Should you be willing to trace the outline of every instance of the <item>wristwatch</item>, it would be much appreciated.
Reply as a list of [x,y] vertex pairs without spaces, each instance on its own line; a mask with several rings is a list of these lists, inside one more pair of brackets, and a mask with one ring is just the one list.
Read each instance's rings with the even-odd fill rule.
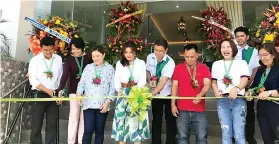
[[270,97],[271,95],[272,97],[272,91],[270,90],[268,92]]

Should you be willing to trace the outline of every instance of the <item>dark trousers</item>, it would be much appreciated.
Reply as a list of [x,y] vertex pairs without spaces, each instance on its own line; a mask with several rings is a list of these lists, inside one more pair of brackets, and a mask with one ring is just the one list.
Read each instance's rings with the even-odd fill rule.
[[256,143],[255,140],[254,136],[255,132],[255,115],[254,104],[254,100],[250,101],[247,101],[247,109],[246,124],[245,128],[246,130],[246,141],[250,144],[254,144]]
[[[176,140],[177,129],[176,128],[176,118],[172,115],[171,110],[171,100],[167,99],[156,99],[152,100],[152,112],[153,116],[152,127],[152,144],[161,144],[161,140],[162,124],[163,111],[165,110],[166,130],[166,144],[175,144]],[[165,106],[165,109],[164,108]]]
[[84,144],[91,144],[91,141],[93,133],[95,132],[95,140],[94,144],[103,144],[104,138],[104,132],[105,124],[108,113],[109,112],[104,113],[100,113],[100,109],[88,109],[83,111],[84,115],[84,132],[82,142]]
[[[30,138],[31,140],[31,144],[42,144],[42,136],[41,131],[43,123],[43,121],[45,113],[46,113],[46,118],[45,137],[45,144],[56,144],[57,128],[57,117],[58,107],[55,101],[50,101],[48,102],[35,102],[32,106],[32,115],[31,134]],[[49,98],[49,96],[47,94],[43,93],[38,93],[37,97],[42,98]]]
[[276,135],[277,131],[277,127],[279,126],[279,104],[275,104],[274,102],[268,101],[259,100],[257,104],[257,117],[261,131],[262,136],[264,143],[265,144],[274,144],[274,141],[278,139]]

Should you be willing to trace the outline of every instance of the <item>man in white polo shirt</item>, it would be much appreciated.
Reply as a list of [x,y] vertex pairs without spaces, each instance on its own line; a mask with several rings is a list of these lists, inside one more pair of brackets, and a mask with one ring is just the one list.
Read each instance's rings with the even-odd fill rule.
[[[146,64],[147,70],[147,80],[149,84],[152,89],[152,93],[156,98],[156,95],[165,96],[170,96],[172,84],[171,80],[175,66],[175,64],[172,58],[166,54],[168,49],[168,42],[164,39],[158,39],[153,43],[155,44],[154,53],[148,55]],[[165,111],[166,128],[167,126],[166,133],[166,144],[174,144],[176,140],[175,139],[177,131],[176,130],[176,120],[171,111],[171,99],[152,99],[152,112],[153,116],[152,127],[152,144],[161,144],[162,119],[163,113]]]
[[[63,70],[62,65],[62,60],[60,56],[54,54],[54,45],[55,43],[53,39],[49,37],[43,37],[40,42],[42,52],[36,56],[31,59],[29,65],[28,72],[30,84],[32,85],[32,89],[34,92],[35,98],[49,98],[53,97],[58,94],[56,91],[59,85]],[[31,141],[30,144],[42,144],[42,137],[41,130],[43,122],[44,116],[46,113],[45,142],[43,143],[50,144],[56,144],[57,124],[57,118],[58,108],[57,104],[60,104],[60,102],[50,101],[43,101],[41,102],[35,102],[32,106],[32,118],[31,133],[30,137]]]
[[[247,42],[249,38],[249,30],[245,27],[242,26],[235,29],[234,32],[236,38],[237,44],[238,52],[235,58],[236,59],[245,60],[247,63],[249,68],[249,72],[251,76],[247,86],[247,88],[250,86],[254,79],[257,69],[260,65],[259,63],[258,50],[254,48],[247,45]],[[255,119],[254,104],[254,100],[250,101],[247,101],[247,108],[246,127],[246,141],[250,144],[255,144],[257,143],[254,137],[255,129]]]

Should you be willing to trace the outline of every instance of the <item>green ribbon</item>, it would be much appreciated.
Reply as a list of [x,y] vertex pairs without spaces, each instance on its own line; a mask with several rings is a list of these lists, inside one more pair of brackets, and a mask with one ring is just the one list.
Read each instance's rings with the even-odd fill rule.
[[[54,76],[52,75],[53,73],[51,70],[53,63],[54,56],[53,58],[52,56],[51,61],[49,68],[44,58],[43,59],[45,65],[47,69],[47,71],[45,73],[48,75],[51,75],[50,79],[51,78]],[[48,77],[49,76],[47,76],[47,77]]]
[[250,61],[254,50],[254,48],[250,47],[248,47],[247,51],[246,49],[244,55],[244,59],[247,63],[248,65]]
[[170,59],[169,60],[168,56],[166,60],[163,60],[156,65],[156,71],[157,81],[159,81],[162,74],[162,71],[164,67],[168,62]]
[[225,59],[224,61],[225,75],[226,78],[232,79],[229,75],[233,62],[233,60],[231,60],[228,70],[225,64]]
[[80,77],[81,77],[82,73],[83,66],[84,56],[82,56],[81,61],[79,64],[78,59],[76,56],[75,59],[76,63],[78,67],[79,71],[77,75]]
[[[98,65],[94,64],[95,78],[101,78],[101,70],[97,70],[97,66]],[[100,69],[102,68],[104,64],[103,64],[101,68]]]
[[129,93],[128,98],[128,104],[131,109],[131,112],[130,117],[134,116],[135,115],[137,116],[139,121],[143,121],[145,117],[147,111],[151,104],[152,95],[149,91],[149,88],[146,87],[140,88],[136,86],[132,87]]
[[129,82],[133,80],[134,80],[133,73],[134,65],[134,61],[136,60],[133,60],[132,67],[132,69],[131,69],[129,64],[128,68],[130,72]]
[[267,70],[267,68],[264,73],[263,73],[261,77],[260,84],[256,87],[251,89],[251,91],[255,92],[256,91],[260,89],[264,84],[269,74],[270,70],[271,69]]

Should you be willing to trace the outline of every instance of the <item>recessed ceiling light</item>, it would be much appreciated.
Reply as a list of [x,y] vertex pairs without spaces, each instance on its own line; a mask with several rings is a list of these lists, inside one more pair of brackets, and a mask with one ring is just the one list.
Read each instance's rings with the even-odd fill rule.
[[176,4],[176,8],[179,8],[178,4],[177,6]]

